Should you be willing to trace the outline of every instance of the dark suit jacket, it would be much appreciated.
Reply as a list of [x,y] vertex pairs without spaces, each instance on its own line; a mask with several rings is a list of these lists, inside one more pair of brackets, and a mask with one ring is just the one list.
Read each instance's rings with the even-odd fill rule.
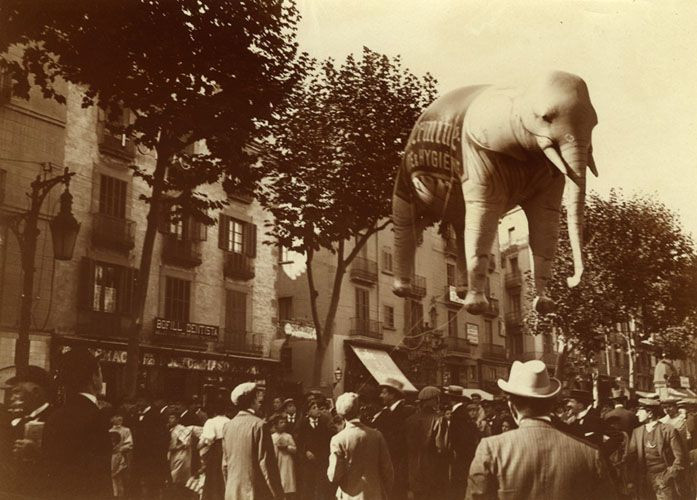
[[462,404],[452,412],[451,421],[450,437],[455,460],[459,462],[466,462],[469,464],[473,458],[477,446],[481,438],[481,435],[476,425],[470,419],[467,413],[466,405]]
[[133,463],[132,472],[153,484],[160,484],[169,478],[170,474],[167,459],[170,437],[165,418],[158,409],[152,408],[144,414],[142,419],[136,416],[132,430],[134,442]]
[[611,425],[624,432],[631,433],[639,424],[637,417],[634,413],[622,407],[616,407],[609,411],[603,416],[603,420],[606,424]]
[[306,452],[309,451],[316,457],[313,465],[323,468],[322,473],[324,475],[328,463],[330,443],[332,433],[325,420],[319,417],[317,427],[313,429],[310,423],[309,417],[305,417],[299,424],[297,434],[298,438],[297,440],[298,454],[301,462],[309,463],[305,457]]
[[599,446],[603,444],[604,427],[600,413],[598,408],[591,407],[583,418],[575,421],[569,424],[569,428],[572,433],[579,437],[589,441]]
[[43,450],[45,455],[48,482],[50,489],[49,498],[96,499],[112,497],[111,480],[111,443],[109,435],[109,422],[95,404],[83,395],[76,394],[68,396],[66,403],[52,414],[46,422],[43,435]]
[[408,487],[408,471],[409,469],[406,424],[407,419],[414,413],[415,409],[402,400],[393,411],[389,408],[385,408],[378,413],[371,424],[382,433],[386,441],[392,461],[394,472],[394,486],[390,498],[395,499],[399,499],[406,498],[406,494]]
[[493,499],[502,498],[513,500],[553,499],[558,500],[615,499],[616,495],[606,464],[598,448],[572,435],[559,431],[551,423],[538,419],[523,419],[518,429],[482,439],[478,447],[469,472],[468,499]]

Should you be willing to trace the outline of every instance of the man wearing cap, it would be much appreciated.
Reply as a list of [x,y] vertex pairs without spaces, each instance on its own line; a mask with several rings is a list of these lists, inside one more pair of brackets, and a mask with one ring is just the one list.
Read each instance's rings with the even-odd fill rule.
[[329,461],[327,476],[330,481],[338,485],[336,498],[349,500],[388,500],[394,479],[392,463],[386,441],[380,432],[360,422],[360,406],[359,395],[355,393],[344,393],[336,400],[336,412],[346,420],[346,427],[331,438]]
[[431,386],[425,386],[418,394],[419,409],[407,419],[406,423],[409,469],[409,488],[415,500],[441,499],[445,497],[448,480],[448,457],[444,450],[440,448],[436,438],[442,426],[442,420],[437,412],[441,392],[438,388]]
[[403,500],[407,498],[408,469],[406,421],[414,412],[414,408],[406,404],[404,397],[404,385],[402,381],[388,377],[379,386],[381,390],[379,397],[384,407],[373,418],[372,425],[380,431],[385,438],[392,460],[392,464],[394,469],[395,483],[389,498],[393,500]]
[[509,408],[519,428],[481,440],[470,468],[467,499],[497,498],[516,499],[602,499],[615,498],[615,492],[605,463],[598,448],[574,436],[563,432],[554,427],[550,416],[555,404],[555,398],[561,387],[559,380],[549,377],[545,364],[538,359],[523,363],[516,361],[512,365],[508,381],[498,379],[498,385],[509,397]]
[[253,381],[241,384],[234,388],[231,394],[231,401],[239,410],[238,414],[223,427],[223,474],[226,479],[225,500],[251,500],[282,499],[284,496],[277,462],[271,436],[263,420],[256,415],[263,403],[264,392]]
[[446,388],[446,395],[453,401],[450,432],[450,438],[452,451],[451,462],[451,473],[448,498],[455,500],[460,500],[464,498],[467,484],[467,477],[469,468],[479,441],[481,437],[476,425],[469,417],[467,404],[470,400],[464,394],[464,388],[456,385],[451,385]]
[[653,399],[643,398],[639,400],[640,409],[646,412],[647,417],[643,424],[633,430],[629,443],[627,457],[630,479],[632,483],[631,488],[640,500],[648,499],[667,500],[677,499],[685,492],[684,471],[687,463],[682,442],[677,430],[671,426],[658,421],[663,414],[660,402]]
[[8,410],[11,418],[1,431],[3,436],[3,448],[0,455],[2,461],[3,476],[0,480],[0,493],[24,495],[40,494],[44,471],[42,470],[43,460],[41,450],[43,427],[54,406],[50,405],[53,399],[52,378],[46,371],[37,366],[30,365],[24,370],[7,380],[5,386],[10,395]]
[[687,448],[688,436],[688,432],[686,424],[686,419],[684,414],[679,412],[677,402],[678,404],[678,398],[666,398],[660,401],[662,407],[666,415],[660,418],[660,422],[670,425],[678,431],[681,437],[683,443]]

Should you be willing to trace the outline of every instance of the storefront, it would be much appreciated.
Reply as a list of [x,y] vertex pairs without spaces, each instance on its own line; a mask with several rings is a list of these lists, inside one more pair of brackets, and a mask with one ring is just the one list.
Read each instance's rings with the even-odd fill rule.
[[[176,347],[170,347],[142,344],[140,351],[138,386],[154,396],[163,398],[166,402],[187,401],[194,395],[199,395],[205,399],[209,392],[221,388],[230,390],[238,384],[247,381],[256,381],[265,384],[271,391],[282,385],[281,363],[276,360],[261,357],[245,356]],[[125,367],[127,356],[126,343],[121,341],[107,341],[68,336],[53,336],[51,348],[52,366],[57,366],[57,361],[61,353],[73,346],[85,346],[98,356],[101,362],[107,400],[113,403],[118,403],[125,393],[123,385]]]

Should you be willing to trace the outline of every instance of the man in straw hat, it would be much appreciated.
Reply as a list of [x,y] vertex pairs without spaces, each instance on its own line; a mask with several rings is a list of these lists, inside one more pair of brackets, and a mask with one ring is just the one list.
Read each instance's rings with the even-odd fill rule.
[[629,443],[627,457],[631,487],[637,498],[641,500],[647,499],[668,500],[681,498],[681,494],[686,493],[685,489],[687,485],[684,479],[684,472],[687,462],[682,441],[677,430],[671,426],[660,422],[663,412],[660,402],[655,399],[641,398],[639,402],[640,410],[645,412],[647,417],[640,426],[633,430]]
[[271,436],[262,419],[256,415],[263,403],[264,392],[256,383],[246,382],[235,387],[231,394],[231,401],[239,410],[238,414],[224,426],[223,434],[223,469],[226,476],[225,500],[239,500],[280,499],[284,497],[279,471]]
[[367,500],[387,500],[394,480],[392,463],[385,439],[380,432],[360,422],[360,403],[358,394],[349,392],[338,397],[336,403],[337,414],[342,416],[346,422],[345,428],[331,438],[329,462],[327,473],[328,480],[338,485],[336,499]]
[[498,379],[498,385],[509,397],[508,406],[519,428],[483,439],[478,446],[470,469],[467,498],[547,499],[564,500],[568,499],[615,498],[615,492],[605,463],[598,448],[574,436],[564,433],[553,426],[550,415],[561,387],[559,380],[549,377],[545,364],[538,359],[523,363],[516,361],[512,365],[508,381]]
[[390,496],[390,500],[402,500],[407,499],[408,467],[406,421],[414,412],[414,408],[405,402],[404,383],[397,379],[388,377],[379,385],[380,389],[379,397],[384,407],[373,418],[372,425],[382,433],[386,440],[390,453],[394,470],[395,483]]

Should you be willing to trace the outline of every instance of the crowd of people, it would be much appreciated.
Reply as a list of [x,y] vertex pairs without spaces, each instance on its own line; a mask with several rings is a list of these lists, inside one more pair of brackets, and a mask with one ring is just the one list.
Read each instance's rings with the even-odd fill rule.
[[142,394],[113,408],[100,397],[102,378],[98,360],[84,348],[66,351],[59,371],[62,404],[56,404],[55,382],[45,370],[31,366],[6,382],[9,399],[1,414],[0,498],[107,498],[215,500],[270,499],[319,500],[327,499],[402,500],[506,498],[527,499],[695,499],[697,476],[697,408],[692,400],[645,398],[630,400],[619,390],[599,406],[588,391],[574,389],[562,392],[562,384],[548,374],[542,361],[513,362],[508,380],[498,380],[501,396],[487,402],[475,393],[467,397],[462,386],[423,387],[414,401],[406,396],[402,381],[388,378],[379,385],[379,401],[360,393],[346,392],[334,400],[314,391],[299,399],[271,393],[256,382],[241,383],[230,392],[222,389],[207,397],[205,407],[197,397],[187,402],[167,402]]

